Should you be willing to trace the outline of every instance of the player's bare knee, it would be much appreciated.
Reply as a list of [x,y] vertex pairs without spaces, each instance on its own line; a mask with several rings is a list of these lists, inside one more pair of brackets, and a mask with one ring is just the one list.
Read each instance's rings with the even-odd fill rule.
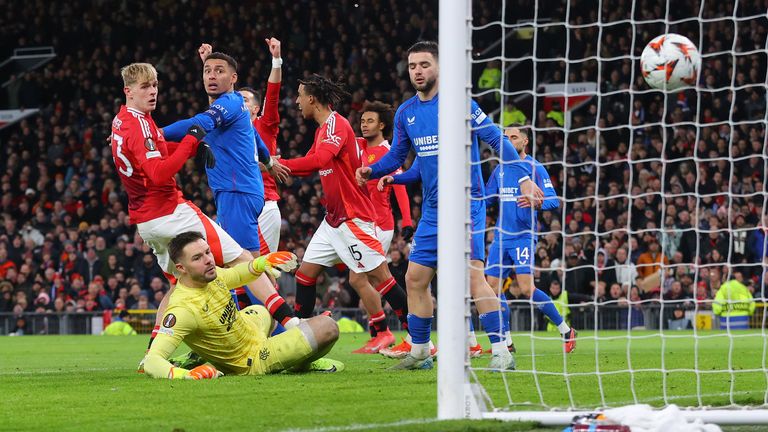
[[372,286],[376,287],[388,280],[392,277],[389,271],[386,261],[367,274],[368,280]]

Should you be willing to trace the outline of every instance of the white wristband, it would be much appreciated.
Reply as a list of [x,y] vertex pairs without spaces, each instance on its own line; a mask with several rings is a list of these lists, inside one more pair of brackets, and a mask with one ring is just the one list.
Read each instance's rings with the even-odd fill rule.
[[272,58],[272,68],[281,68],[283,62],[282,58]]
[[270,156],[270,160],[269,161],[265,166],[268,170],[271,169],[274,165],[274,161]]
[[525,176],[521,178],[520,178],[518,182],[520,184],[524,183],[525,181],[530,180],[530,176]]

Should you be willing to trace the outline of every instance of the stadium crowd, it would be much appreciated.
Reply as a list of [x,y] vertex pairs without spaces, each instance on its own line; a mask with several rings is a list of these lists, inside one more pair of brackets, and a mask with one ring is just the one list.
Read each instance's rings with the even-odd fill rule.
[[[360,110],[366,100],[379,100],[396,105],[413,95],[403,51],[417,39],[437,39],[437,2],[375,1],[359,4],[345,0],[330,5],[314,1],[298,1],[285,8],[278,2],[176,2],[165,0],[154,2],[69,2],[61,4],[5,2],[0,53],[5,56],[18,47],[52,45],[58,56],[42,68],[13,79],[1,98],[3,107],[40,108],[42,112],[0,132],[0,215],[0,312],[99,310],[116,308],[153,309],[168,286],[148,246],[144,244],[127,216],[126,196],[116,177],[109,146],[105,144],[111,121],[124,99],[118,68],[133,61],[151,61],[160,72],[160,99],[154,117],[160,127],[205,109],[196,46],[205,41],[239,60],[239,84],[263,89],[272,63],[262,39],[274,35],[283,41],[283,84],[281,92],[279,150],[286,159],[305,154],[312,142],[315,127],[301,119],[295,104],[297,81],[313,72],[343,79],[353,97],[337,110],[348,117],[358,133]],[[766,255],[765,174],[766,55],[749,51],[765,48],[766,19],[740,22],[735,32],[731,20],[707,22],[698,43],[704,58],[698,90],[669,95],[649,90],[628,54],[635,28],[628,24],[558,29],[531,46],[542,60],[536,64],[535,83],[598,82],[603,95],[566,114],[557,103],[517,96],[532,83],[515,83],[515,68],[507,73],[505,90],[511,95],[500,120],[496,92],[480,101],[505,126],[521,120],[534,126],[531,154],[546,166],[565,205],[555,213],[540,212],[540,238],[536,254],[536,285],[546,291],[561,283],[573,302],[604,300],[628,307],[627,300],[657,298],[697,301],[705,308],[726,279],[740,278],[758,298],[765,296],[766,282],[761,264]],[[283,224],[279,249],[295,251],[299,258],[324,214],[320,182],[315,178],[291,180],[281,187]],[[203,170],[190,159],[177,178],[187,198],[211,216],[217,212]],[[338,275],[331,273],[317,286],[324,306],[357,306],[337,285]],[[477,88],[499,88],[502,64],[479,62],[474,69]],[[390,254],[392,273],[403,287],[408,245],[396,234]],[[605,2],[603,17],[616,22],[632,14],[629,0]],[[572,25],[595,21],[595,12],[578,0],[569,10]],[[475,2],[477,25],[499,19],[494,2]],[[500,36],[491,30],[476,32],[474,47],[491,47]],[[533,7],[507,8],[507,23],[532,18]],[[639,41],[664,32],[663,23],[637,25]],[[412,216],[418,222],[421,189],[410,186]],[[655,1],[647,0],[635,11],[637,19],[653,16]],[[699,35],[698,22],[683,22],[677,32]],[[706,17],[723,16],[716,1],[704,4]],[[566,11],[553,6],[551,20],[560,22]],[[594,55],[605,59],[566,63],[556,58],[584,59]],[[490,159],[483,168],[487,176],[495,163]],[[514,283],[507,296],[516,299]],[[644,46],[636,41],[636,57]]]

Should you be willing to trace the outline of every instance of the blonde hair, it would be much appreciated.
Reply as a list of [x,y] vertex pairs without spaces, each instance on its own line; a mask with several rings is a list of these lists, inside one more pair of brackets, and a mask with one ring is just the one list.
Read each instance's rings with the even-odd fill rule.
[[156,80],[157,80],[157,72],[153,65],[146,63],[133,63],[126,66],[121,69],[121,74],[124,82],[124,86],[128,87],[138,83],[150,82]]

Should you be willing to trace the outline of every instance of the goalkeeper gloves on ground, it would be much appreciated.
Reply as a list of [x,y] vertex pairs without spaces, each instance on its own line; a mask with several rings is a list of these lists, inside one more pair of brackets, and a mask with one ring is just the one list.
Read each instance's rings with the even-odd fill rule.
[[288,272],[293,270],[298,267],[298,261],[296,255],[291,252],[279,251],[255,258],[252,262],[253,271],[259,274],[267,272],[276,278],[280,276],[280,272]]
[[203,128],[197,125],[193,125],[187,130],[187,134],[195,137],[199,142],[197,149],[196,159],[198,163],[202,164],[209,169],[215,168],[215,157],[212,150],[208,144],[203,140],[206,135],[206,133]]
[[223,375],[223,373],[219,371],[214,367],[210,365],[206,364],[193,368],[195,369],[190,370],[188,375],[186,375],[185,379],[191,379],[195,380],[206,379],[215,379]]

